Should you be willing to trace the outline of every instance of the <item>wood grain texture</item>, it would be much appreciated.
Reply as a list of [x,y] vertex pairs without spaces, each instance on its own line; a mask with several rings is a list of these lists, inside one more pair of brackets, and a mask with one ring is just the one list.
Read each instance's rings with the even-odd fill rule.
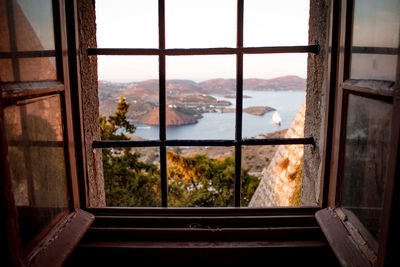
[[337,214],[331,209],[327,208],[319,211],[316,214],[316,218],[321,227],[321,228],[324,233],[326,238],[337,258],[339,262],[342,266],[361,266],[359,267],[371,266],[370,262],[366,259],[348,232]]
[[49,236],[39,247],[39,248],[32,253],[27,263],[28,266],[62,266],[63,264],[78,244],[94,220],[94,216],[91,214],[82,210],[77,210],[69,215]]

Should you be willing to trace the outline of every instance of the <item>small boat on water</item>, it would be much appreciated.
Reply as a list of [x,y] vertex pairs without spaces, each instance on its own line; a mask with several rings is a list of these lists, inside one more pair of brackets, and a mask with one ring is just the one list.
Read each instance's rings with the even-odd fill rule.
[[280,115],[277,111],[275,111],[272,117],[272,120],[275,125],[279,126],[281,123],[282,119]]

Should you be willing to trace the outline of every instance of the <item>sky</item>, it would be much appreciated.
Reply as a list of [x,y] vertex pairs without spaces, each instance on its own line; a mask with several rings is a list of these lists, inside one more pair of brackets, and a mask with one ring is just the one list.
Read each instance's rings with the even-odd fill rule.
[[[218,47],[236,47],[236,22],[237,0],[165,0],[166,48],[195,48]],[[244,0],[244,47],[265,46],[308,45],[308,24],[309,0]],[[101,48],[158,48],[158,35],[157,0],[96,0],[97,46]],[[197,82],[214,78],[235,78],[236,60],[235,55],[211,55],[207,56],[166,56],[166,71],[167,79],[189,79]],[[138,81],[158,78],[158,56],[98,56],[98,71],[99,79],[119,82]],[[262,55],[244,55],[244,78],[258,78],[267,79],[287,75],[295,75],[305,78],[307,69],[307,54],[266,54]]]

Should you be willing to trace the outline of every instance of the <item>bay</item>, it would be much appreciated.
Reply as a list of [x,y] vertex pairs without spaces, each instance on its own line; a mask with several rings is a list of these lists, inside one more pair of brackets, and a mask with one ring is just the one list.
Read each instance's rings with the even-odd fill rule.
[[[243,93],[251,98],[243,98],[243,108],[254,106],[268,106],[274,108],[280,115],[282,119],[281,125],[278,126],[273,124],[272,119],[273,111],[267,113],[262,116],[260,116],[243,113],[243,121],[242,119],[243,129],[242,134],[244,138],[248,138],[289,128],[298,111],[305,99],[306,91],[246,91]],[[178,126],[167,126],[167,139],[234,139],[235,135],[235,113],[204,113],[203,118],[199,119],[198,123],[194,124]],[[159,127],[142,124],[136,124],[136,131],[134,135],[150,140],[155,140],[159,139]],[[235,98],[227,98],[222,95],[212,95],[217,99],[230,101],[233,104],[227,108],[235,107]]]

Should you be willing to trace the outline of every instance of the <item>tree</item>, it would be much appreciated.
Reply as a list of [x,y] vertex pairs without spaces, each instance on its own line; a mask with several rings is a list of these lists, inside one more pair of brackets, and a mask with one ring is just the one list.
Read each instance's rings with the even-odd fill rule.
[[[204,155],[195,155],[191,157],[184,157],[179,155],[180,149],[176,148],[171,152],[167,152],[167,159],[169,164],[168,173],[168,206],[175,206],[222,207],[234,205],[234,180],[235,166],[234,157],[215,159],[209,158]],[[160,175],[159,167],[154,164],[140,161],[140,153],[134,152],[132,148],[114,148],[112,149],[103,149],[102,153],[103,159],[103,168],[105,184],[106,202],[108,206],[161,206]],[[129,106],[122,94],[115,113],[108,117],[100,115],[101,140],[129,140],[125,133],[134,134],[135,126],[128,121],[126,116]],[[257,177],[249,175],[247,170],[242,170],[242,189],[241,206],[247,206],[259,182]]]
[[[129,109],[129,105],[126,101],[125,97],[121,94],[120,101],[117,105],[117,109],[116,110],[115,115],[109,115],[108,119],[104,116],[100,115],[100,119],[101,139],[104,140],[129,140],[129,138],[120,130],[124,130],[129,133],[132,134],[135,132],[136,128],[133,124],[128,121],[126,115]],[[118,129],[120,131],[118,134]]]
[[[159,170],[156,165],[149,163],[144,163],[139,160],[140,156],[139,152],[132,152],[132,148],[115,148],[111,149],[102,149],[104,178],[106,198],[106,204],[109,206],[161,206]],[[106,116],[100,116],[100,122],[101,136],[102,140],[129,140],[129,137],[123,132],[134,134],[136,127],[128,121],[126,116],[129,106],[122,94],[116,110],[115,115],[110,115],[107,120]]]
[[[184,157],[172,152],[167,152],[167,158],[170,165],[168,169],[169,204],[173,206],[219,207],[234,206],[234,182],[235,164],[233,156],[220,159],[215,159],[209,158],[205,155],[195,155],[192,157]],[[258,177],[248,175],[248,170],[242,170],[241,174],[242,180],[242,189],[241,206],[247,206],[259,183]]]

